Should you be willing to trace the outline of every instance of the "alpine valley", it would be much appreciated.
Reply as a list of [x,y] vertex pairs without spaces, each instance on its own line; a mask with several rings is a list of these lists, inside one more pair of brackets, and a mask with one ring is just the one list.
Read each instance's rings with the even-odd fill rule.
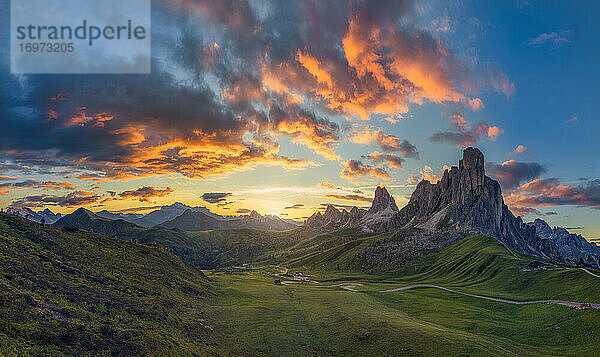
[[445,355],[561,355],[567,346],[572,355],[595,355],[600,339],[596,332],[600,312],[600,248],[583,237],[539,219],[526,223],[506,206],[499,183],[486,175],[484,156],[477,148],[466,148],[458,165],[445,171],[437,183],[421,180],[406,205],[400,209],[385,187],[376,188],[370,209],[340,210],[331,205],[309,217],[303,224],[253,212],[244,216],[220,216],[203,207],[190,207],[178,202],[143,215],[79,209],[68,215],[56,215],[47,209],[41,212],[13,210],[0,214],[0,355],[281,355],[283,351],[291,355],[433,355],[443,349]]

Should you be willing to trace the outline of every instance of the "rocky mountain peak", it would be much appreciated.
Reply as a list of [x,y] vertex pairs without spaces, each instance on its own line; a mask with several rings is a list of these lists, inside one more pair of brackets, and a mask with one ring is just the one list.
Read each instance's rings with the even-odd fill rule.
[[389,209],[395,212],[399,211],[397,206],[396,206],[394,198],[390,195],[386,188],[382,186],[378,186],[375,191],[374,199],[373,200],[372,205],[368,212],[370,214],[376,213],[384,210]]
[[259,219],[263,217],[257,212],[258,211],[253,210],[252,210],[249,216],[250,218],[255,219]]
[[481,195],[485,190],[485,162],[484,157],[480,150],[470,147],[464,150],[462,158],[459,163],[458,176],[461,202],[469,204],[473,202],[477,196]]
[[329,218],[337,218],[339,215],[340,217],[341,212],[332,205],[327,205],[326,211],[324,212],[323,216]]
[[71,215],[74,216],[80,216],[95,217],[96,215],[92,212],[89,210],[82,207],[74,211]]
[[413,193],[408,204],[385,225],[378,229],[393,229],[413,227],[432,231],[451,229],[467,234],[472,233],[480,233],[494,236],[506,244],[524,253],[537,255],[549,258],[555,258],[558,254],[556,247],[546,240],[537,237],[534,228],[523,223],[521,219],[514,216],[505,204],[499,183],[495,180],[485,175],[485,158],[479,149],[469,147],[463,151],[463,155],[458,166],[445,171],[442,179],[435,184],[423,181],[419,184]]
[[459,169],[463,169],[480,171],[484,173],[484,168],[485,164],[484,159],[484,155],[479,149],[471,147],[467,147],[463,152],[463,158],[459,162]]
[[545,221],[539,218],[536,218],[533,223],[536,229],[536,231],[544,232],[548,232],[552,230],[552,229],[549,224]]

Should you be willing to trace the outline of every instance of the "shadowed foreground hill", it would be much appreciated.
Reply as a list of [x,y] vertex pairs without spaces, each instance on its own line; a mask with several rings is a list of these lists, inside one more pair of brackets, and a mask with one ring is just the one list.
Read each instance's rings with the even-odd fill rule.
[[140,245],[67,227],[61,228],[41,225],[22,218],[0,213],[0,355],[43,354],[95,355],[100,354],[118,354],[129,355],[202,353],[211,350],[209,335],[210,331],[199,317],[205,309],[204,303],[212,294],[208,279],[201,271],[179,259],[164,248]]
[[52,225],[63,227],[76,227],[88,231],[101,234],[108,237],[115,237],[121,234],[125,234],[129,232],[135,232],[145,229],[122,219],[113,220],[101,217],[88,210],[83,208],[80,208],[71,214],[64,216]]

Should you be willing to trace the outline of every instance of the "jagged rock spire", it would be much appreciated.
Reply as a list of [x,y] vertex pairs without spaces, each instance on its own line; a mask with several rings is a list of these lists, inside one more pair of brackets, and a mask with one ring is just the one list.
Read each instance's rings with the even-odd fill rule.
[[370,214],[376,213],[384,210],[389,207],[393,212],[398,212],[398,207],[396,206],[394,198],[390,195],[386,188],[382,186],[378,186],[375,191],[374,199],[370,208],[368,212]]

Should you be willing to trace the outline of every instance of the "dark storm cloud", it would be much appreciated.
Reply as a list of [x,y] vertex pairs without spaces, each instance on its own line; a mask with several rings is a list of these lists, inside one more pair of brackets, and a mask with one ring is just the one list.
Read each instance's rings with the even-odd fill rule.
[[151,186],[144,186],[135,190],[131,190],[125,191],[120,193],[119,196],[124,199],[131,198],[139,200],[141,202],[149,202],[150,198],[162,197],[166,196],[174,191],[171,187],[159,188]]
[[87,205],[97,202],[103,198],[103,196],[91,193],[91,192],[79,190],[80,191],[75,191],[63,196],[55,195],[34,195],[21,198],[12,202],[10,206],[13,207],[29,207],[31,208],[42,207],[46,205],[52,205],[64,207]]
[[201,197],[203,200],[209,203],[213,204],[222,202],[226,201],[227,197],[233,196],[232,195],[232,193],[204,193]]
[[291,206],[284,207],[284,209],[302,209],[304,208],[304,204],[295,204]]
[[518,162],[514,160],[510,160],[501,164],[489,163],[486,164],[486,172],[492,177],[498,180],[504,189],[513,189],[521,185],[521,183],[530,181],[539,177],[543,174],[547,172],[547,168],[543,165],[533,162]]

